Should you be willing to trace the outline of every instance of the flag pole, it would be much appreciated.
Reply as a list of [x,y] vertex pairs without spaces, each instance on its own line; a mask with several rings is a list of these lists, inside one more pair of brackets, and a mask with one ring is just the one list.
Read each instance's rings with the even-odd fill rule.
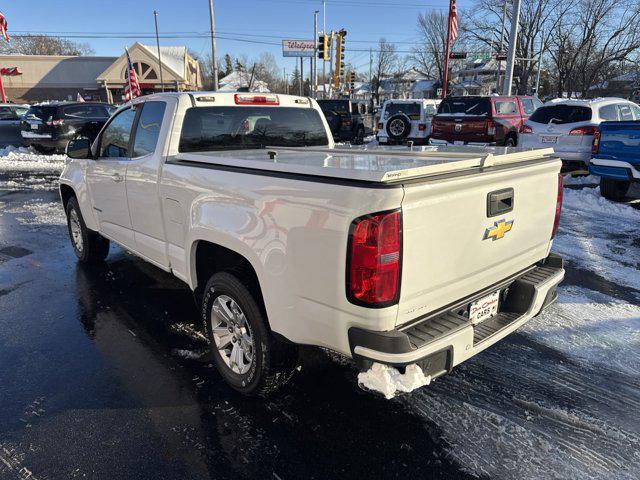
[[124,101],[128,101],[133,98],[132,94],[131,75],[130,69],[130,65],[132,65],[127,47],[125,47],[125,49],[127,60],[127,80],[129,88],[128,100],[126,97]]
[[451,42],[450,38],[451,34],[451,26],[452,8],[454,0],[450,0],[448,20],[446,42],[445,49],[444,70],[443,75],[442,98],[446,98],[447,90],[449,68],[450,50]]

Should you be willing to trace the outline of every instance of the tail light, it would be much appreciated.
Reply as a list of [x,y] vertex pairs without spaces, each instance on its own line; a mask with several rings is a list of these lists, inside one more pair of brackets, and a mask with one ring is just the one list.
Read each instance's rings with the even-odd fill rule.
[[279,105],[279,97],[276,95],[268,95],[260,94],[262,95],[246,94],[235,94],[234,98],[237,105]]
[[53,126],[59,126],[63,124],[64,124],[64,119],[55,119],[53,120],[51,119],[46,122],[46,125]]
[[425,131],[426,129],[426,124],[421,123],[419,124],[418,125],[418,130],[421,131]]
[[556,204],[555,215],[551,238],[554,237],[558,229],[560,218],[563,199],[563,178],[561,174],[558,174],[558,184],[557,199]]
[[495,123],[491,120],[486,120],[486,134],[490,136],[495,136],[496,134],[496,127]]
[[399,300],[400,287],[402,218],[400,210],[366,215],[355,220],[350,227],[347,264],[347,297],[351,303],[368,307],[379,308],[395,304]]
[[531,134],[533,133],[533,129],[530,126],[526,125],[522,125],[521,130],[520,128],[520,133],[525,134]]
[[592,154],[597,154],[599,150],[600,143],[601,137],[601,132],[600,130],[596,130],[595,134],[594,132],[594,137],[592,145]]
[[383,123],[378,123],[378,124],[377,128],[379,129],[383,129]]
[[574,136],[594,135],[597,131],[597,127],[593,126],[585,126],[576,128],[570,130],[569,135]]

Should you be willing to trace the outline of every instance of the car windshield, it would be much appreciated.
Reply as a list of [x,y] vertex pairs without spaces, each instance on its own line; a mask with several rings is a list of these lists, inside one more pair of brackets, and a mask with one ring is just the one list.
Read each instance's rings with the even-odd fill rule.
[[212,151],[263,148],[269,146],[288,146],[295,147],[328,145],[328,139],[324,125],[317,110],[309,108],[285,107],[196,107],[188,109],[184,118],[179,147],[180,152]]
[[335,112],[344,114],[349,113],[349,105],[350,105],[349,101],[331,100],[319,100],[318,103],[323,112],[335,111]]
[[470,115],[480,115],[489,116],[491,113],[491,105],[489,99],[485,98],[469,97],[450,97],[444,99],[438,107],[438,114],[445,114]]
[[413,120],[418,120],[420,117],[420,103],[388,103],[385,108],[384,119],[387,119],[394,115],[401,113],[406,115]]
[[548,124],[552,123],[557,124],[564,124],[588,121],[592,119],[592,113],[591,108],[585,106],[573,105],[560,104],[556,105],[543,106],[537,109],[530,117],[530,121],[542,124]]
[[57,107],[43,106],[34,106],[29,109],[25,115],[25,119],[29,120],[30,119],[34,120],[38,119],[44,122],[48,120],[54,116],[57,110]]

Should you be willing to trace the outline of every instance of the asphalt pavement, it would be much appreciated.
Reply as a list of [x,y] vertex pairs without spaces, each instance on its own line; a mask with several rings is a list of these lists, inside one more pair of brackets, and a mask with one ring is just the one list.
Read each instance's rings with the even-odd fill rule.
[[[305,349],[303,369],[288,386],[267,399],[246,399],[227,388],[211,366],[197,358],[205,345],[197,329],[198,315],[189,289],[177,279],[113,245],[106,263],[90,267],[78,264],[71,249],[57,195],[55,175],[22,173],[0,175],[0,479],[227,479],[236,478],[285,479],[410,478],[449,479],[482,478],[639,478],[640,467],[640,353],[640,290],[632,269],[640,268],[639,226],[632,221],[637,210],[623,210],[621,220],[630,224],[620,237],[610,241],[606,224],[583,229],[582,212],[567,210],[557,242],[570,258],[559,303],[529,325],[423,389],[389,401],[359,388],[352,363],[316,349]],[[611,246],[601,262],[581,254],[600,234]],[[617,277],[614,263],[627,254],[629,272]]]

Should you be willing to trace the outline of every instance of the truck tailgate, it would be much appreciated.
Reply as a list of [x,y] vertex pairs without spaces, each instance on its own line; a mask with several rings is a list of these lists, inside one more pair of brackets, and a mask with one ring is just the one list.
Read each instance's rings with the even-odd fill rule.
[[[545,258],[548,254],[556,207],[560,161],[551,158],[535,163],[521,164],[513,168],[488,170],[472,175],[456,177],[430,182],[404,184],[405,194],[402,204],[403,218],[403,254],[400,303],[396,325],[401,325],[455,302],[497,283]],[[513,188],[513,210],[489,217],[488,196],[491,192],[508,191]],[[501,225],[501,230],[509,230],[500,238],[487,237],[487,232],[492,233],[492,228]],[[493,231],[495,237],[500,237],[500,231]]]

